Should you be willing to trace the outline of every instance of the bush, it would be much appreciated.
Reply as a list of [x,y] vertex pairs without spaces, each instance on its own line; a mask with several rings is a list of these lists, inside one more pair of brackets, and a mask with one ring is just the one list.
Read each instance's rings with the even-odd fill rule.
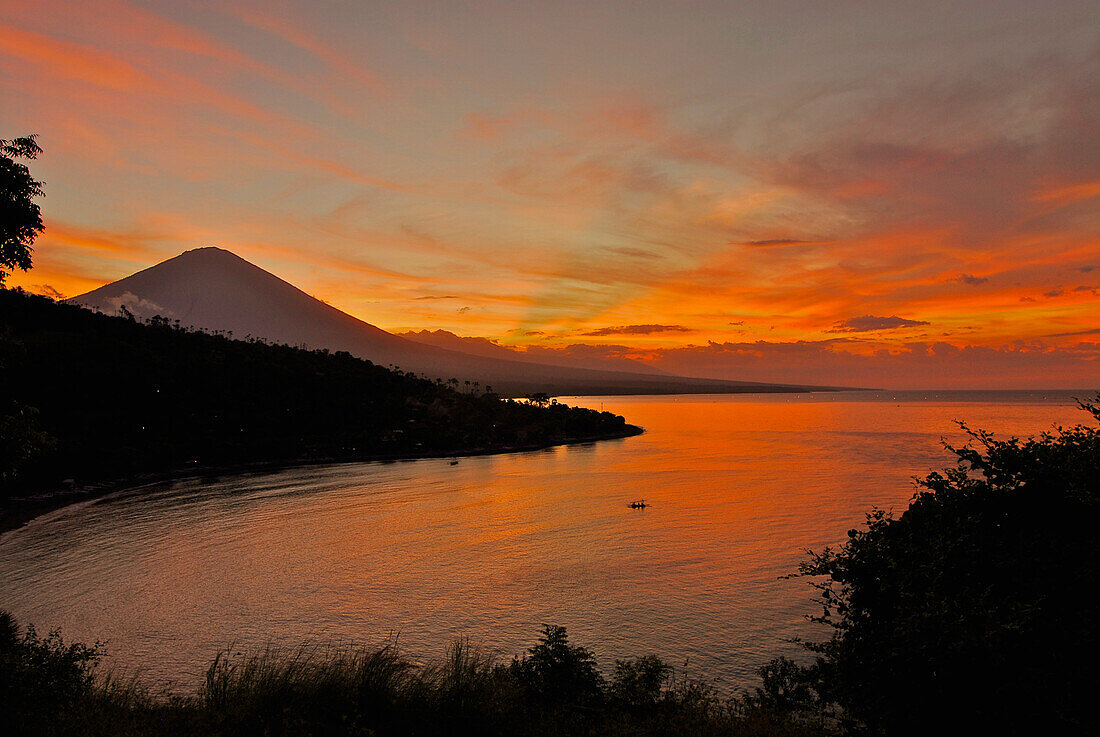
[[570,645],[565,627],[543,624],[543,633],[536,645],[529,649],[528,655],[513,662],[512,671],[516,678],[533,698],[539,701],[571,705],[589,705],[601,700],[604,682],[597,668],[594,655],[584,647]]
[[[1089,589],[1100,573],[1100,434],[1094,426],[1059,428],[1033,439],[1002,439],[964,427],[972,440],[963,448],[950,448],[958,460],[954,468],[922,478],[909,508],[897,519],[877,509],[868,516],[866,529],[850,531],[845,545],[809,556],[800,573],[828,579],[817,584],[823,611],[816,619],[835,628],[831,640],[812,647],[820,656],[801,676],[823,699],[842,707],[850,725],[878,734],[908,734],[966,730],[1003,734],[1098,732],[1100,724],[1093,700],[1099,683],[1095,660],[1100,651],[1100,607]],[[1080,407],[1100,421],[1100,408],[1083,402]]]
[[616,666],[609,692],[612,699],[617,703],[629,709],[642,710],[655,706],[661,698],[671,676],[671,668],[655,655],[648,655],[633,660],[616,662]]
[[[21,636],[11,616],[0,611],[0,724],[19,735],[349,735],[485,735],[542,737],[552,735],[729,735],[734,725],[730,708],[710,688],[692,681],[672,683],[665,678],[670,668],[653,656],[619,663],[610,688],[602,678],[590,650],[570,644],[564,627],[544,626],[541,639],[522,657],[505,666],[460,641],[441,662],[419,665],[390,646],[379,648],[268,650],[255,654],[227,651],[217,656],[193,696],[151,695],[133,682],[121,682],[97,672],[100,648],[64,644],[57,632],[40,639],[31,627]],[[751,729],[738,734],[780,734]]]
[[31,625],[21,634],[13,617],[7,611],[0,611],[0,713],[11,734],[63,734],[76,729],[83,719],[88,703],[95,692],[95,669],[100,657],[99,647],[76,643],[66,645],[57,630],[41,638]]

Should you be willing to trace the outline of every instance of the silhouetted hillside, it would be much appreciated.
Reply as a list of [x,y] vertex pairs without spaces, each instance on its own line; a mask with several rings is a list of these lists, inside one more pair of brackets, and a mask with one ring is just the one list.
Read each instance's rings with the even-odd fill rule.
[[553,404],[542,407],[500,399],[474,385],[443,384],[386,369],[343,352],[311,351],[179,329],[162,318],[147,324],[121,317],[112,317],[13,291],[0,291],[0,497],[48,489],[69,478],[78,483],[181,468],[277,461],[299,461],[435,454],[540,446],[575,439],[629,434],[636,430],[615,415]]

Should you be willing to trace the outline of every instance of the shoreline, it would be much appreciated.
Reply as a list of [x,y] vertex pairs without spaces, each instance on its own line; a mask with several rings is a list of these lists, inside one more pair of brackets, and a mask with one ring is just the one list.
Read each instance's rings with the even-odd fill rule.
[[21,528],[33,520],[54,511],[83,502],[95,502],[113,494],[171,482],[208,476],[222,476],[269,472],[315,465],[324,466],[358,463],[382,463],[433,459],[453,457],[457,458],[528,452],[561,446],[575,445],[627,438],[644,434],[645,428],[627,423],[621,432],[562,439],[555,442],[537,443],[520,446],[504,446],[497,448],[465,448],[443,451],[346,457],[259,461],[214,466],[194,465],[155,472],[148,472],[125,478],[90,483],[70,489],[61,489],[25,497],[16,497],[0,503],[0,536],[10,531]]

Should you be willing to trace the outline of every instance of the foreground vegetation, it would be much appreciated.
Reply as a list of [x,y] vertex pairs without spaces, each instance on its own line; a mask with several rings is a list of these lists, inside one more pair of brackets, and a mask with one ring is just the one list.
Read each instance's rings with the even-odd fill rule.
[[[598,670],[594,653],[570,643],[563,628],[549,627],[525,656],[503,664],[458,643],[445,661],[419,666],[394,649],[224,655],[215,660],[191,696],[166,696],[97,673],[98,649],[19,629],[9,615],[0,615],[0,711],[18,734],[379,735],[757,735],[1100,734],[1095,696],[1100,686],[1100,606],[1090,590],[1100,573],[1100,429],[1082,425],[1024,441],[973,431],[954,468],[922,478],[910,507],[898,518],[877,511],[838,548],[810,554],[800,571],[820,590],[821,612],[813,618],[833,628],[829,640],[806,644],[814,656],[807,666],[780,657],[760,669],[761,685],[751,693],[723,696],[704,684],[674,677],[671,668],[653,656],[618,662],[607,675]],[[1100,422],[1100,408],[1087,402],[1081,407]]]
[[[1100,734],[1096,695],[1100,686],[1100,600],[1092,589],[1100,575],[1100,428],[1080,424],[1022,441],[965,428],[972,439],[964,448],[952,448],[957,466],[921,479],[910,506],[897,520],[879,510],[869,514],[865,529],[850,531],[845,545],[808,556],[800,574],[815,577],[822,609],[816,619],[834,629],[829,641],[807,645],[818,657],[806,669],[784,660],[770,665],[782,681],[786,703],[793,711],[833,710],[847,732],[891,735],[930,734]],[[1087,401],[1079,407],[1100,422],[1100,407]]]
[[41,638],[32,628],[20,634],[10,616],[0,612],[0,707],[14,734],[33,735],[641,735],[819,734],[821,725],[790,720],[756,697],[727,701],[703,684],[671,678],[671,670],[654,656],[618,662],[609,680],[601,675],[589,650],[570,644],[563,628],[546,626],[540,641],[522,657],[503,664],[459,642],[443,661],[418,666],[395,649],[280,652],[270,651],[254,655],[225,654],[210,664],[204,679],[191,696],[169,696],[150,693],[137,682],[96,677],[97,650],[83,645],[65,645],[56,633]]
[[344,352],[311,351],[184,330],[160,318],[146,325],[131,318],[108,316],[16,291],[0,290],[0,498],[53,487],[68,478],[77,484],[194,467],[220,467],[260,462],[296,462],[457,453],[539,446],[575,439],[623,435],[633,430],[620,416],[543,401],[532,403],[508,401],[472,385],[461,391],[457,381],[429,380],[378,366]]

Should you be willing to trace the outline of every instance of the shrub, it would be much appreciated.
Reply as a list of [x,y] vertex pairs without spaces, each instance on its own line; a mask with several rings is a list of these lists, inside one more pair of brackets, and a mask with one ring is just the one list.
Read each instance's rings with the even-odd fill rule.
[[[42,638],[31,625],[21,635],[13,617],[6,611],[0,611],[0,712],[15,734],[49,733],[57,725],[68,725],[78,719],[81,704],[93,689],[95,668],[100,656],[98,645],[65,644],[57,630]],[[56,724],[43,719],[44,714],[51,715]]]
[[528,651],[528,655],[513,662],[512,671],[517,679],[533,697],[541,701],[580,705],[588,705],[601,700],[604,681],[597,668],[594,655],[584,647],[570,645],[565,627],[545,624],[539,642]]
[[655,655],[648,655],[636,659],[625,661],[617,661],[609,692],[612,699],[617,703],[629,709],[641,710],[655,706],[659,701],[671,675],[671,668]]
[[[865,530],[852,530],[845,545],[809,556],[800,573],[827,578],[817,585],[823,612],[816,619],[835,628],[831,640],[813,647],[820,657],[802,676],[825,699],[841,706],[853,724],[881,734],[933,733],[961,729],[1001,734],[1096,732],[1100,725],[1092,700],[1099,684],[1094,658],[1100,653],[1100,607],[1089,589],[1100,573],[1100,432],[1094,426],[1059,428],[1035,438],[1002,440],[964,427],[972,440],[963,448],[949,448],[959,459],[954,468],[922,478],[910,506],[898,519],[877,509],[868,516]],[[1083,402],[1080,407],[1100,421],[1100,408]]]

